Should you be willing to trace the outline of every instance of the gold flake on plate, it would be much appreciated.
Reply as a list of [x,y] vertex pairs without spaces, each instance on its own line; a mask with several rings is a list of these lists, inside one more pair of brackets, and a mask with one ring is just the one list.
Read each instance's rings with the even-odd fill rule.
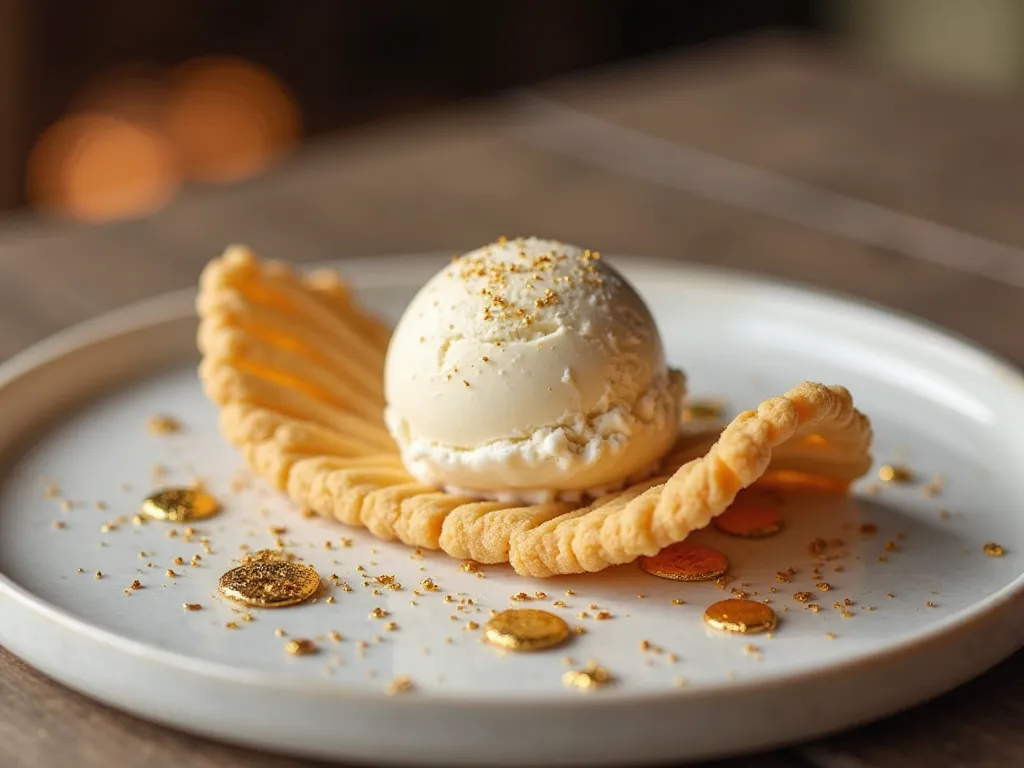
[[704,614],[704,621],[713,628],[725,632],[744,634],[754,634],[773,630],[777,624],[777,616],[769,606],[756,601],[737,599],[729,599],[715,603],[707,608]]
[[510,609],[498,613],[487,622],[484,631],[484,640],[493,645],[515,651],[535,651],[555,647],[566,640],[570,633],[568,625],[561,617],[543,610],[529,609]]
[[292,562],[271,561],[249,563],[235,568],[222,575],[219,582],[219,593],[225,597],[248,606],[270,608],[284,607],[299,604],[313,597],[319,592],[321,585],[320,577],[313,567]]
[[141,513],[145,516],[155,519],[178,523],[208,518],[220,511],[220,504],[213,496],[204,491],[191,488],[180,487],[176,488],[166,488],[147,497],[142,504]]
[[656,555],[638,559],[641,569],[657,577],[681,581],[705,581],[715,579],[725,574],[729,566],[728,558],[719,551],[701,544],[684,541],[665,548]]

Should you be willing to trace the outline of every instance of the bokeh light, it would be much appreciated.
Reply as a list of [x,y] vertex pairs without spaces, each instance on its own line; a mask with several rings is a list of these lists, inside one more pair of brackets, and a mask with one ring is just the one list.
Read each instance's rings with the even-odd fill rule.
[[28,160],[27,189],[30,200],[36,204],[63,214],[90,221],[101,221],[143,215],[159,208],[173,198],[181,182],[175,159],[175,152],[166,138],[157,132],[112,115],[95,113],[82,113],[66,116],[47,129],[36,143]]
[[144,215],[172,200],[184,180],[224,184],[254,176],[297,143],[302,125],[298,104],[284,84],[264,67],[238,58],[217,56],[190,60],[168,73],[153,64],[137,63],[121,65],[87,82],[72,100],[68,113],[51,126],[37,141],[29,159],[26,183],[29,199],[36,206],[78,218],[97,221]]
[[170,74],[171,89],[167,106],[165,129],[177,152],[183,173],[190,179],[221,183],[237,181],[256,174],[296,143],[300,130],[300,114],[295,100],[281,81],[265,68],[248,61],[229,57],[206,57],[186,62]]

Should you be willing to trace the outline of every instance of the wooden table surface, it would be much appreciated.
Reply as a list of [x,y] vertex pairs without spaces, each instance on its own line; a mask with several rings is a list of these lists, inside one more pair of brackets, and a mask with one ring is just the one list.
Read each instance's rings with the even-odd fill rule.
[[[247,242],[263,255],[301,262],[377,253],[468,249],[502,234],[539,234],[617,252],[736,267],[839,291],[921,316],[989,347],[1019,365],[1024,362],[1024,105],[1000,95],[958,92],[899,78],[818,41],[770,35],[613,69],[422,117],[376,126],[310,146],[260,179],[226,190],[191,190],[151,219],[96,227],[19,217],[0,220],[0,361],[46,335],[103,311],[194,282],[203,263],[230,242]],[[227,747],[153,726],[100,705],[55,684],[0,650],[0,765],[10,768],[44,765],[249,768],[314,764]],[[814,743],[719,764],[731,768],[861,768],[865,766],[1004,766],[1024,763],[1024,654],[1019,654],[980,679],[904,714]]]

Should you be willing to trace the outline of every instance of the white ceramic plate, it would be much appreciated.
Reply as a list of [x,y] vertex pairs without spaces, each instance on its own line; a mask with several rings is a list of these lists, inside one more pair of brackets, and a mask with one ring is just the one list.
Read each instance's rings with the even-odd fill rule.
[[[501,567],[483,567],[483,579],[436,553],[414,559],[410,550],[322,520],[308,520],[260,482],[234,483],[243,462],[218,436],[215,413],[195,381],[191,295],[175,294],[107,316],[37,346],[0,369],[0,642],[36,667],[77,690],[147,719],[241,744],[308,756],[440,764],[571,762],[588,765],[715,756],[778,745],[874,719],[947,690],[997,663],[1024,642],[1022,595],[1024,381],[1016,371],[984,353],[920,324],[847,301],[733,274],[622,259],[620,265],[650,302],[674,362],[686,368],[695,394],[723,396],[735,411],[807,379],[846,384],[876,425],[878,461],[907,463],[922,481],[867,494],[865,481],[851,499],[799,493],[786,499],[787,530],[770,540],[744,541],[706,530],[697,536],[729,554],[737,586],[771,600],[782,621],[774,637],[723,636],[703,626],[702,610],[728,594],[712,584],[682,584],[656,579],[629,565],[587,577],[528,581]],[[251,622],[213,594],[219,577],[240,554],[239,545],[271,546],[270,525],[286,525],[292,548],[325,575],[337,573],[354,591],[333,590],[336,601],[256,613]],[[555,611],[590,631],[551,653],[503,656],[464,625],[485,620],[519,591],[548,593],[529,605]],[[164,465],[168,484],[202,476],[226,507],[187,543],[158,522],[101,532],[101,524],[132,513],[155,485],[153,465]],[[346,262],[344,269],[369,303],[394,318],[415,290],[442,262],[427,256]],[[566,688],[561,681],[566,656],[603,663],[618,681],[592,694]],[[806,547],[816,537],[842,538],[849,555],[824,569],[831,591],[816,588]],[[274,628],[318,640],[318,655],[287,656]],[[147,433],[146,420],[157,413],[173,414],[187,425],[184,433],[162,438]],[[368,575],[395,574],[404,589],[376,594],[361,585],[360,564]],[[384,686],[399,674],[414,679],[415,692],[387,697]],[[196,568],[172,564],[202,551],[198,536],[207,535],[214,551]],[[815,614],[790,596],[799,589],[813,592],[821,610]],[[412,590],[429,575],[444,591],[415,598]],[[614,616],[608,621],[576,618],[593,603]],[[922,486],[939,472],[946,478],[940,495],[927,497]],[[66,511],[43,491],[50,482],[74,505]],[[791,566],[800,571],[791,584],[779,583],[775,573]],[[981,553],[988,540],[1007,548],[1001,559]],[[665,648],[666,654],[641,651],[642,639]],[[878,524],[875,537],[858,532],[862,521]],[[375,606],[390,612],[386,620],[368,618]],[[185,612],[185,602],[202,603],[202,611]],[[831,604],[849,599],[845,617]],[[124,594],[136,578],[145,588]]]

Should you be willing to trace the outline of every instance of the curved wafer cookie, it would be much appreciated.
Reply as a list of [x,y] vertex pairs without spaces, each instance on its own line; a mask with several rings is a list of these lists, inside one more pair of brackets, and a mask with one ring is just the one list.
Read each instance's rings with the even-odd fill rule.
[[738,416],[721,432],[684,433],[657,469],[661,475],[579,506],[563,502],[525,506],[449,494],[415,481],[403,468],[397,449],[382,424],[382,369],[388,330],[357,305],[346,285],[329,271],[303,276],[277,262],[262,262],[243,248],[233,247],[204,270],[197,305],[201,317],[199,345],[204,357],[199,372],[207,393],[220,407],[221,432],[241,451],[252,468],[306,508],[350,525],[364,526],[377,537],[442,550],[454,557],[488,563],[510,562],[518,573],[538,576],[595,571],[651,554],[703,527],[730,505],[738,492],[771,472],[774,478],[796,475],[841,488],[868,470],[871,435],[869,421],[854,408],[847,390],[807,382]]
[[820,467],[829,479],[849,481],[865,473],[870,465],[869,447],[872,433],[867,419],[853,407],[851,396],[844,388],[805,382],[781,396],[764,401],[757,410],[740,413],[725,429],[707,454],[682,466],[662,484],[649,489],[627,503],[594,510],[583,516],[552,520],[545,527],[511,535],[510,560],[518,573],[540,576],[598,570],[633,560],[642,555],[651,555],[707,525],[714,516],[726,510],[740,490],[755,483],[769,467],[775,447],[808,434],[818,435],[826,444],[835,436],[847,449]]

